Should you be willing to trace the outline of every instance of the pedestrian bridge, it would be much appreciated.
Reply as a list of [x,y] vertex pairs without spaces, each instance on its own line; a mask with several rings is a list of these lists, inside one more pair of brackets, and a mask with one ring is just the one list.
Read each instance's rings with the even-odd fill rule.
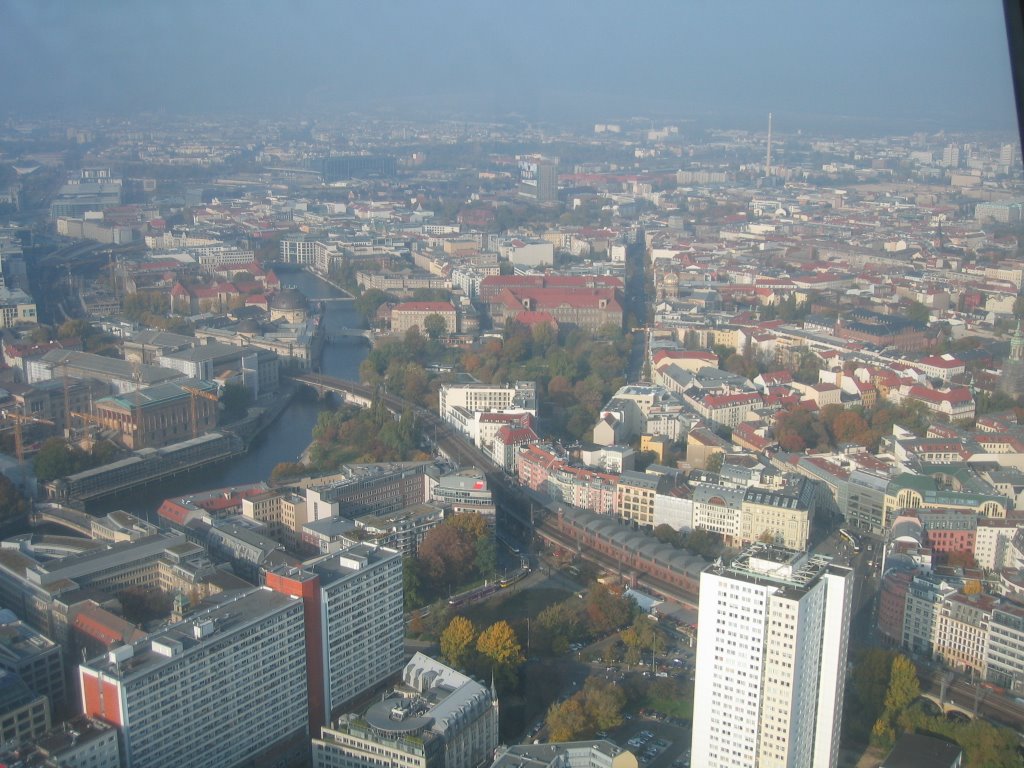
[[346,338],[355,338],[360,337],[365,338],[372,346],[375,335],[374,331],[366,329],[338,328],[328,331],[325,335],[325,339],[330,342],[334,342]]
[[87,514],[59,504],[39,504],[31,514],[29,520],[32,527],[47,524],[56,525],[88,537],[92,535],[91,524],[91,517]]

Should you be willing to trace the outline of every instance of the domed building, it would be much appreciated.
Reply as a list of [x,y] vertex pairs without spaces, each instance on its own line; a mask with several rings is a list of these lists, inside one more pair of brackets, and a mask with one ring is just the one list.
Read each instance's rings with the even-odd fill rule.
[[673,300],[678,298],[680,280],[678,275],[672,271],[664,275],[662,283],[661,300]]
[[281,290],[270,299],[269,306],[271,322],[282,319],[289,323],[302,323],[307,319],[309,312],[307,299],[299,290],[293,287],[288,287]]

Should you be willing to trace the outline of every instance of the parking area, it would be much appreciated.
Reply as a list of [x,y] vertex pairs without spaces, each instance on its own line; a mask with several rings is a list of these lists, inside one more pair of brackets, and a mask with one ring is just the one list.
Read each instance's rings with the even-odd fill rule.
[[636,755],[641,768],[690,768],[690,755],[691,729],[689,723],[669,718],[661,721],[633,716],[622,725],[608,734],[608,738]]

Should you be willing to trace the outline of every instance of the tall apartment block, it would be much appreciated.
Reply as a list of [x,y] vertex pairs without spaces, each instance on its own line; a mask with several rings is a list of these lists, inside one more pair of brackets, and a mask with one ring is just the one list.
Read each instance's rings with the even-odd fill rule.
[[752,545],[728,565],[715,563],[701,574],[692,751],[693,764],[708,768],[828,768],[836,765],[846,673],[849,622],[851,616],[853,571],[832,564],[827,558],[761,543]]
[[397,550],[360,543],[349,548],[308,561],[301,567],[284,567],[265,573],[265,584],[272,590],[302,598],[306,620],[306,664],[308,668],[309,731],[313,736],[347,703],[401,671],[404,663],[404,634],[402,556]]
[[124,768],[159,768],[176,765],[209,768],[270,764],[294,753],[297,758],[308,750],[305,635],[302,601],[264,588],[248,591],[134,643],[117,648],[78,667],[83,712],[119,728]]

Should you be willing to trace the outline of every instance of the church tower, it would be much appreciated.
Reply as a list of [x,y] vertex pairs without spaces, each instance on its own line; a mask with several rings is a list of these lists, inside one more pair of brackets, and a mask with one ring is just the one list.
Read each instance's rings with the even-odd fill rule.
[[1001,389],[1007,394],[1014,397],[1024,395],[1024,330],[1019,319],[1018,325],[1011,339],[1009,356],[1004,364],[1001,385]]

